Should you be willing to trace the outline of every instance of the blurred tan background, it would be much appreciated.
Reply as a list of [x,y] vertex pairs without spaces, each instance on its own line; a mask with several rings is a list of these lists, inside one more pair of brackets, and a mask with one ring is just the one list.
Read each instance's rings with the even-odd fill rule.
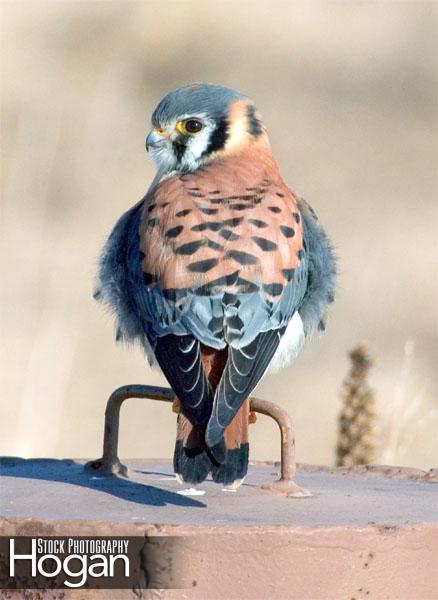
[[[298,461],[331,464],[334,460],[340,385],[348,369],[347,351],[364,339],[375,362],[370,382],[378,398],[379,444],[376,461],[428,468],[437,463],[437,299],[436,247],[437,231],[437,5],[433,2],[344,2],[110,1],[31,1],[1,2],[2,40],[2,118],[1,277],[2,361],[0,454],[29,456],[100,456],[105,402],[113,388],[126,383],[165,383],[160,375],[150,371],[140,349],[115,346],[112,318],[90,299],[98,254],[117,217],[144,195],[154,172],[143,147],[152,110],[166,92],[188,82],[209,81],[235,87],[253,96],[268,125],[273,148],[287,183],[312,203],[336,245],[340,271],[337,302],[330,316],[326,335],[309,343],[294,365],[277,376],[266,377],[256,393],[279,402],[290,411],[296,423]],[[132,399],[123,408],[120,457],[170,457],[173,451],[175,418],[169,407]],[[274,424],[262,416],[251,430],[252,459],[278,459],[278,437]]]

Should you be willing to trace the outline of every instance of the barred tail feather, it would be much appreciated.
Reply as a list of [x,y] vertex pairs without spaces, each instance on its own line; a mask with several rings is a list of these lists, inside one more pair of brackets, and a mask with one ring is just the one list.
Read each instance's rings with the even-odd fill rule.
[[[199,484],[211,473],[214,481],[228,486],[237,487],[241,482],[247,473],[249,446],[248,442],[249,400],[246,399],[230,423],[211,447],[207,446],[205,439],[206,432],[204,425],[194,424],[183,414],[179,414],[177,424],[177,437],[174,455],[174,469],[177,475],[186,483]],[[213,390],[216,388],[223,374],[228,358],[228,351],[201,347],[203,370]]]
[[248,467],[249,446],[248,439],[249,417],[249,399],[246,399],[240,408],[233,420],[225,430],[224,434],[224,438],[226,450],[226,459],[223,463],[212,468],[212,476],[214,481],[231,487],[240,485],[247,473]]

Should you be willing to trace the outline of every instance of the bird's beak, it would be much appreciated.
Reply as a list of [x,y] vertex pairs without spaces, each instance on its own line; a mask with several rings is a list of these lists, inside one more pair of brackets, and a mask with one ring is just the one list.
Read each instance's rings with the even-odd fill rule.
[[148,135],[146,139],[146,149],[148,152],[151,147],[156,147],[162,144],[165,140],[167,136],[163,133],[158,131],[157,129],[153,129]]

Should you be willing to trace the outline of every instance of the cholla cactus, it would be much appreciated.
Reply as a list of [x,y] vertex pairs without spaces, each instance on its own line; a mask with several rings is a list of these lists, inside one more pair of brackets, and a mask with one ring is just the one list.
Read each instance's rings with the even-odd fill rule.
[[375,417],[373,392],[367,384],[367,376],[372,363],[363,344],[360,344],[350,352],[351,366],[350,371],[343,383],[341,391],[342,407],[338,419],[339,428],[337,450],[337,466],[349,466],[373,462],[374,450],[374,435]]

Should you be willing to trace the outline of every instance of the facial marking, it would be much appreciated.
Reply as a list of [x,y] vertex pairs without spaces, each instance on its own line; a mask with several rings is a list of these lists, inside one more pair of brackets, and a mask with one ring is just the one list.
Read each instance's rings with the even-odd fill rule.
[[[176,96],[182,109],[181,114],[177,114],[178,105],[175,100],[164,100],[154,112],[152,120],[156,131],[163,136],[163,142],[151,147],[151,155],[158,167],[161,177],[173,171],[186,172],[193,172],[204,164],[221,157],[230,152],[235,152],[245,145],[266,138],[265,130],[254,105],[249,98],[238,93],[204,97],[196,103],[191,95],[193,88],[186,91]],[[194,110],[189,112],[191,102]],[[204,110],[199,111],[201,105]],[[184,93],[188,94],[186,99]]]
[[[210,142],[210,137],[215,128],[215,122],[204,113],[197,114],[184,114],[177,117],[168,122],[160,122],[155,128],[157,131],[159,128],[163,135],[163,141],[157,146],[150,148],[151,155],[160,172],[164,174],[175,170],[186,171],[194,170],[199,167],[202,158]],[[203,124],[199,131],[195,131],[194,122]]]

